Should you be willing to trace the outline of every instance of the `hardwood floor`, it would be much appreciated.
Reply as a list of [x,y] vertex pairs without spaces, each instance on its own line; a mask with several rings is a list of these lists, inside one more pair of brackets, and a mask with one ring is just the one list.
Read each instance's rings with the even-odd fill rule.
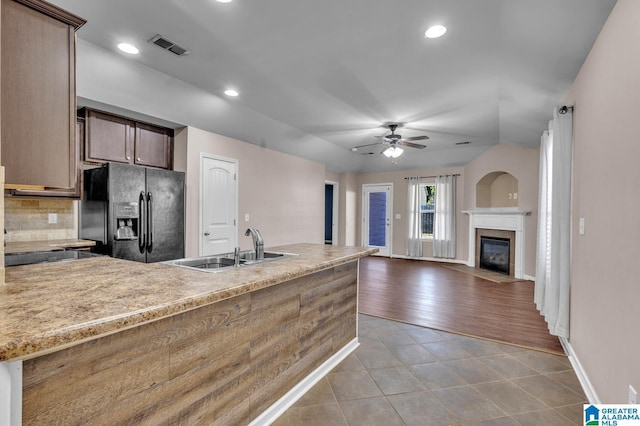
[[444,267],[441,263],[434,262],[376,257],[369,257],[360,260],[360,278],[359,311],[364,314],[395,320],[450,332],[488,339],[557,354],[565,354],[557,337],[550,335],[546,324],[533,303],[534,284],[530,280],[508,283],[496,283],[459,271]]

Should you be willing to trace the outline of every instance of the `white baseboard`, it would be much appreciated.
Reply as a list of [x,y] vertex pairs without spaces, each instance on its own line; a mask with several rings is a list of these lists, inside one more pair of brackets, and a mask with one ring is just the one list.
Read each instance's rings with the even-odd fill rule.
[[467,260],[451,259],[444,258],[426,257],[421,257],[417,258],[404,255],[391,255],[390,258],[395,258],[413,260],[431,261],[445,263],[467,264]]
[[248,426],[257,426],[270,425],[317,383],[359,346],[358,338],[356,337],[302,380],[282,397],[251,422]]
[[523,279],[531,281],[534,281],[535,283],[535,276],[532,276],[524,274],[523,277]]
[[590,404],[600,404],[601,402],[595,390],[579,360],[567,338],[559,338],[564,350],[567,355],[579,381]]

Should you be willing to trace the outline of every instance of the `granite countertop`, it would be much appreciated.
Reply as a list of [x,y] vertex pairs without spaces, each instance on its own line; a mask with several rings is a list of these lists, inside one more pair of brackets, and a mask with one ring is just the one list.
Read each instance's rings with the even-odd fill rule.
[[107,257],[97,257],[72,261],[11,267],[6,269],[5,285],[0,285],[0,361],[31,358],[82,342],[242,294],[281,283],[305,275],[358,259],[375,253],[377,249],[310,244],[295,244],[270,249],[299,255],[218,273],[209,273],[157,263],[146,264]]
[[41,251],[49,251],[70,248],[82,248],[95,246],[95,241],[76,239],[59,239],[55,240],[47,240],[23,242],[7,242],[4,251],[6,253],[17,253]]

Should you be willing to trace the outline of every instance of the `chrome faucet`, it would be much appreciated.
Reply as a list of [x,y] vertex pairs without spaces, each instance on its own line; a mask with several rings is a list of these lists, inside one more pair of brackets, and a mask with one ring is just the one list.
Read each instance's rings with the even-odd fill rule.
[[234,265],[235,267],[239,267],[240,265],[240,247],[235,247],[234,252]]
[[258,260],[264,259],[264,244],[263,239],[260,233],[257,229],[253,228],[248,228],[245,233],[245,237],[246,236],[252,235],[256,258]]

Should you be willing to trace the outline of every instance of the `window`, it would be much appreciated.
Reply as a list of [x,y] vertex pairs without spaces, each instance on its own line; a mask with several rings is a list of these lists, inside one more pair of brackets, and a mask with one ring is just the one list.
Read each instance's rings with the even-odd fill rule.
[[420,208],[421,216],[421,221],[422,239],[429,239],[433,238],[433,232],[435,213],[435,184],[420,184],[421,210]]

